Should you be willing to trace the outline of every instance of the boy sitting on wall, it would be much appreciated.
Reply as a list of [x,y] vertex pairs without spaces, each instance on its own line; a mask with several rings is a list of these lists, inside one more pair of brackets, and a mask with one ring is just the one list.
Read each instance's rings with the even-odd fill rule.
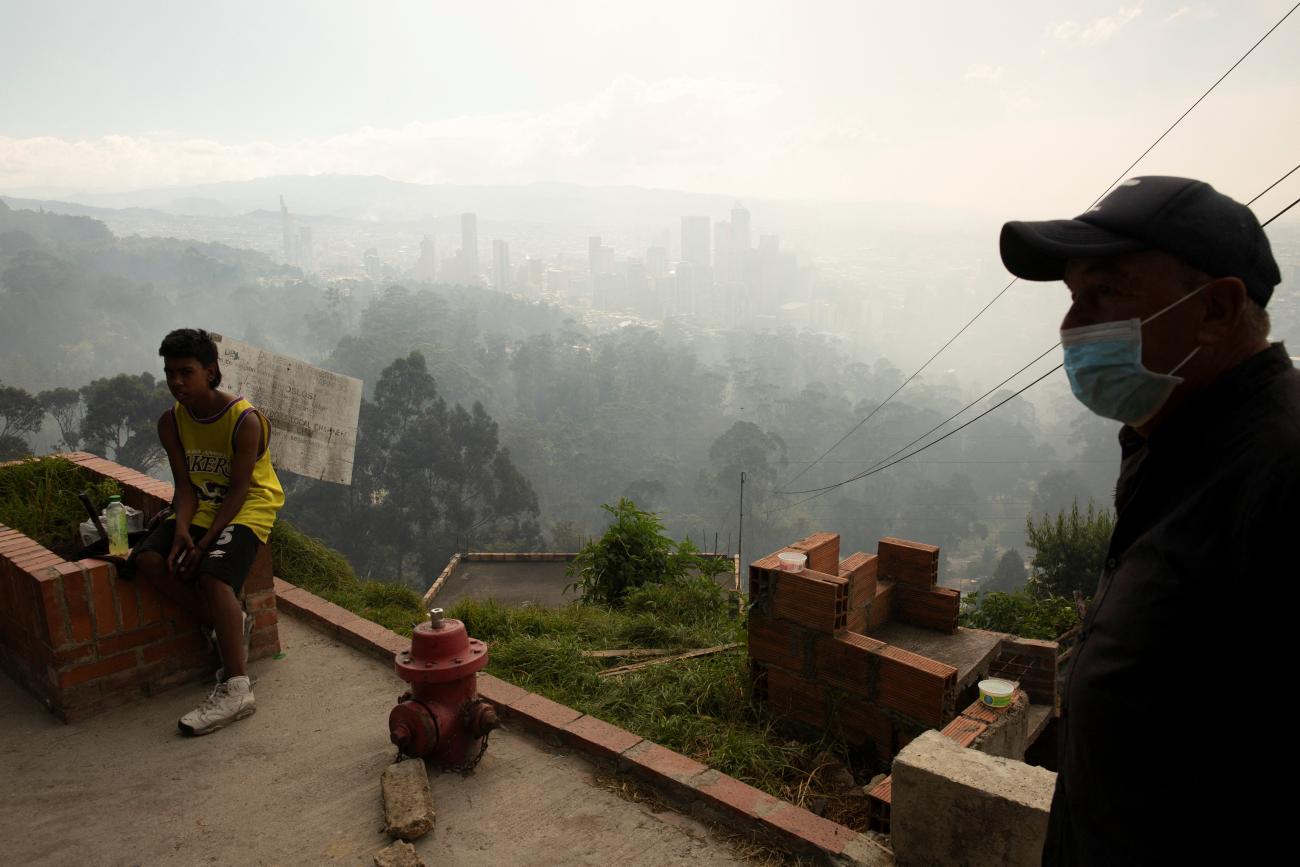
[[206,330],[179,329],[167,334],[160,347],[167,385],[177,403],[158,419],[158,434],[169,460],[175,484],[174,517],[161,523],[131,554],[138,573],[156,585],[189,597],[214,634],[223,665],[217,674],[217,686],[203,703],[177,721],[181,733],[203,735],[255,713],[255,702],[246,668],[246,655],[252,624],[238,597],[261,544],[265,544],[285,495],[269,458],[270,423],[247,400],[219,389],[221,378],[216,344]]

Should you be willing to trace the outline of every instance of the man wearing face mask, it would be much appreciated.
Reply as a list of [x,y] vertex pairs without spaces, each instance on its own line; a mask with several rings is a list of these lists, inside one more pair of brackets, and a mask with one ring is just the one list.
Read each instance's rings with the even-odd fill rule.
[[1124,182],[1092,209],[1072,220],[1006,223],[999,243],[1004,264],[1016,276],[1031,280],[1064,280],[1073,300],[1061,326],[1064,364],[1073,392],[1090,411],[1119,422],[1122,459],[1115,500],[1117,517],[1103,572],[1085,617],[1063,695],[1059,725],[1060,765],[1043,859],[1044,865],[1251,863],[1247,847],[1263,843],[1262,797],[1239,791],[1233,758],[1276,721],[1295,651],[1281,645],[1292,623],[1290,587],[1300,575],[1292,542],[1300,529],[1300,377],[1281,343],[1269,344],[1267,304],[1281,278],[1267,238],[1251,210],[1198,180],[1142,176]]

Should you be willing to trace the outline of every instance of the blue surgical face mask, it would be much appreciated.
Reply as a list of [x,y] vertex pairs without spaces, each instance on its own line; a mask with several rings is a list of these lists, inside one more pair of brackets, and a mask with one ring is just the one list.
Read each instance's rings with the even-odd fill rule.
[[1153,418],[1184,378],[1173,375],[1200,350],[1199,345],[1166,375],[1146,370],[1142,362],[1141,327],[1201,291],[1201,286],[1142,321],[1136,318],[1061,330],[1061,342],[1064,352],[1064,366],[1075,397],[1095,414],[1138,427]]

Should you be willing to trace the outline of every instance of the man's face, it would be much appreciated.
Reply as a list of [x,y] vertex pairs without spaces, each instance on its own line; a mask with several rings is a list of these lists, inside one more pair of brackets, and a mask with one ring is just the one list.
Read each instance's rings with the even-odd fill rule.
[[[1071,294],[1072,303],[1061,324],[1061,330],[1135,318],[1144,320],[1185,296],[1189,290],[1185,269],[1170,255],[1157,251],[1144,251],[1115,257],[1068,260],[1064,280]],[[1164,373],[1174,368],[1196,346],[1195,335],[1200,316],[1197,298],[1172,308],[1142,328],[1143,362],[1147,369],[1157,373]]]
[[169,358],[164,360],[164,372],[168,388],[174,398],[183,405],[191,405],[197,400],[207,397],[211,390],[210,383],[215,374],[211,365],[205,366],[195,358]]

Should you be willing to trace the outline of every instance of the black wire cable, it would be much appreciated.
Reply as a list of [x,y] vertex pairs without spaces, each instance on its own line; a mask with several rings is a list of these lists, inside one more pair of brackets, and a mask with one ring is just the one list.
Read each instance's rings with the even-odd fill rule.
[[[787,489],[819,462],[865,424],[944,351],[1014,285],[1018,278],[1014,278],[988,302],[965,324],[881,403],[831,446],[815,461],[807,465],[774,492],[778,494],[798,493]],[[1265,40],[1300,6],[1300,1],[1287,12],[1162,133],[1090,204],[1089,209],[1099,201],[1143,159]],[[1290,172],[1277,182],[1289,176]]]
[[[960,336],[1019,279],[1014,277],[964,325],[873,410],[817,458],[783,485],[787,488],[795,482],[865,424],[887,404]],[[801,493],[798,491],[783,490],[776,493]]]
[[1222,75],[1176,120],[1131,164],[1113,181],[1108,186],[1104,192],[1093,201],[1089,208],[1096,204],[1144,158],[1193,110],[1266,39],[1300,6],[1300,1],[1288,11]]
[[[880,459],[866,469],[869,471],[892,458],[946,425],[977,404],[988,397],[1061,345],[1058,342],[984,393],[984,394],[969,403],[957,412],[885,457]],[[791,495],[796,494],[812,493],[829,489],[832,485],[817,488],[783,492]]]
[[[947,433],[909,453],[891,460],[908,447],[959,416],[985,397],[988,393],[969,404],[929,431],[867,469],[844,480],[824,487],[789,493],[812,493],[809,497],[766,512],[766,518],[815,499],[838,488],[888,469],[934,446],[996,410],[1062,368],[1062,363],[1048,371],[1002,400]],[[1262,227],[1269,225],[1300,202],[1299,197],[1264,223]],[[1036,362],[1059,345],[1058,343],[1041,354],[1003,382],[1007,382]]]
[[1245,204],[1249,207],[1283,181],[1288,178],[1298,170],[1300,170],[1300,163],[1296,166],[1248,202]]

